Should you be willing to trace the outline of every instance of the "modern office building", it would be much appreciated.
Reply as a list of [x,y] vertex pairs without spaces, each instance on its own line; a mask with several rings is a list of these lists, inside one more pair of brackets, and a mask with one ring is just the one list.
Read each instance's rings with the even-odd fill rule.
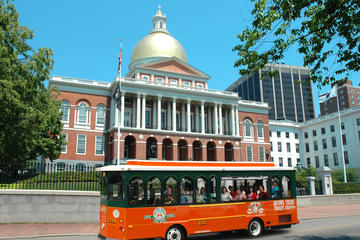
[[197,161],[248,161],[259,162],[270,161],[270,146],[268,124],[268,103],[242,100],[237,93],[208,89],[209,76],[189,64],[185,50],[179,42],[169,34],[166,25],[166,19],[160,9],[153,18],[153,28],[149,34],[136,44],[131,55],[128,73],[121,80],[121,111],[116,107],[112,97],[120,79],[116,77],[112,82],[93,81],[67,77],[54,76],[49,82],[49,87],[57,87],[60,93],[58,99],[62,101],[63,121],[64,125],[63,132],[67,139],[67,143],[56,163],[86,164],[91,163],[115,163],[118,153],[118,128],[120,128],[120,159],[190,160]]
[[[303,122],[314,118],[315,116],[312,85],[309,81],[310,73],[310,69],[305,67],[294,66],[275,64],[267,64],[265,69],[250,75],[244,75],[225,90],[235,92],[239,95],[238,96],[245,100],[259,101],[268,103],[270,108],[269,115],[269,119],[282,120],[289,120],[297,122]],[[274,77],[265,77],[262,81],[260,78],[267,71],[277,72]]]
[[[353,87],[352,82],[353,81],[349,80],[347,82],[337,88],[337,95],[339,98],[340,106],[339,104],[339,109],[343,110],[346,109],[358,106],[360,106],[360,87],[354,86]],[[327,101],[320,103],[320,115],[324,115],[338,111],[337,98],[338,97],[332,97],[327,100]]]

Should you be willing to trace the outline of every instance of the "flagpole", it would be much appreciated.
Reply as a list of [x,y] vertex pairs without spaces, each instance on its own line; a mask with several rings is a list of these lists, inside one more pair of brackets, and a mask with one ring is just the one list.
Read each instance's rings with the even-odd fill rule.
[[[117,159],[117,165],[120,165],[120,125],[118,120],[117,125]],[[121,75],[122,63],[120,58],[119,60],[119,76],[118,81],[120,92],[121,94]],[[122,109],[121,108],[119,112],[117,109],[118,118],[120,121],[120,122],[124,120],[122,119],[120,119],[121,116],[120,112],[124,110]],[[121,42],[120,47],[120,54],[122,51],[122,40],[124,39],[120,39]],[[118,109],[120,108],[116,108]]]
[[347,179],[346,168],[345,161],[344,150],[343,139],[341,123],[340,108],[340,106],[339,97],[337,93],[338,89],[337,88],[337,84],[336,87],[337,103],[338,116],[339,124],[340,133],[341,143],[341,152],[343,167],[344,183],[347,183]]

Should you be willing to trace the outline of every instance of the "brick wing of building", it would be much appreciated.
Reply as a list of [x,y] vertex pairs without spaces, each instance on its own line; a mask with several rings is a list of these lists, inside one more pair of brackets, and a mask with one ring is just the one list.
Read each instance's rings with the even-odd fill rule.
[[53,76],[49,83],[49,87],[57,87],[60,93],[58,99],[62,102],[63,120],[64,126],[63,131],[68,141],[57,162],[78,164],[104,164],[117,162],[117,130],[120,126],[120,159],[193,160],[191,161],[270,161],[270,149],[268,117],[269,108],[266,103],[242,100],[236,93],[208,89],[209,76],[189,64],[184,50],[180,43],[170,35],[166,27],[166,18],[159,9],[153,19],[153,28],[147,36],[137,43],[131,55],[128,73],[121,80],[121,110],[117,109],[112,97],[120,78],[115,78],[113,82],[92,81],[66,77]]

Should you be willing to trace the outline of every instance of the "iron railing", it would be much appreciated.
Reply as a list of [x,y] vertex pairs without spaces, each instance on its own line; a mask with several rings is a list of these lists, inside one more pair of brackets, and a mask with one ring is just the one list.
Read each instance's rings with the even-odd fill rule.
[[32,189],[55,190],[67,190],[90,191],[100,191],[99,180],[100,173],[95,171],[96,165],[75,164],[55,163],[30,163],[22,169],[0,169],[0,189]]

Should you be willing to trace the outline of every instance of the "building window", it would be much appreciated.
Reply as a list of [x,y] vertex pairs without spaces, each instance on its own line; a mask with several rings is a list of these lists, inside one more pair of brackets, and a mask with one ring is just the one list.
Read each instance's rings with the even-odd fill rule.
[[252,146],[247,146],[246,150],[247,152],[247,161],[251,161],[252,163],[253,159],[253,150]]
[[332,147],[336,147],[336,137],[334,136],[330,139],[332,139]]
[[278,152],[282,152],[282,143],[280,142],[276,143],[278,144]]
[[149,80],[149,77],[147,76],[142,76],[142,80],[147,81]]
[[272,131],[269,131],[270,137],[272,137]]
[[197,88],[202,89],[203,88],[203,84],[199,83],[197,84]]
[[346,136],[344,133],[342,136],[343,145],[346,145],[347,144],[346,140]]
[[336,152],[334,153],[333,154],[334,165],[337,166],[339,165],[338,158],[338,156]]
[[357,126],[360,126],[360,118],[357,118],[356,120]]
[[327,143],[326,139],[322,139],[322,143],[323,149],[327,149]]
[[330,131],[333,132],[335,131],[335,126],[333,125],[330,126]]
[[271,162],[274,162],[274,158],[272,156],[271,158]]
[[161,113],[161,128],[165,129],[166,127],[166,112],[162,110]]
[[96,124],[99,125],[104,125],[105,121],[105,115],[106,111],[105,110],[105,106],[103,104],[99,104],[97,107],[96,112]]
[[292,167],[292,162],[291,158],[286,159],[288,160],[288,167]]
[[304,138],[307,139],[308,137],[308,133],[306,132],[304,132]]
[[345,125],[344,122],[341,122],[341,129],[344,130],[345,129]]
[[96,136],[95,154],[98,155],[103,155],[104,153],[104,136]]
[[70,104],[67,100],[62,100],[61,103],[61,108],[62,116],[61,121],[65,122],[69,122],[69,118]]
[[277,137],[280,138],[281,136],[281,132],[279,131],[277,131]]
[[360,131],[358,131],[358,132],[359,142],[360,140]]
[[253,127],[251,121],[247,119],[247,121],[246,119],[244,124],[245,130],[245,135],[246,137],[250,137],[254,136],[252,134],[253,129],[252,131]]
[[297,143],[295,144],[296,148],[296,153],[299,153],[299,144]]
[[315,156],[315,160],[316,168],[319,168],[320,166],[319,157],[317,156]]
[[260,121],[258,121],[257,126],[258,138],[262,138],[263,139],[264,138],[263,129],[263,123]]
[[77,144],[76,153],[79,154],[85,154],[86,152],[86,135],[80,134],[78,134],[77,137]]
[[309,143],[305,143],[305,148],[306,152],[309,152]]
[[286,143],[287,148],[287,152],[291,152],[291,148],[290,143]]
[[348,151],[344,151],[344,158],[345,164],[349,164],[349,162]]
[[147,107],[145,114],[145,121],[146,127],[150,127],[151,125],[151,109],[148,109]]
[[314,147],[314,151],[317,151],[318,150],[318,146],[317,141],[314,141],[313,143]]
[[281,157],[279,157],[279,166],[282,167],[283,167],[283,158]]
[[[271,151],[273,151],[273,144],[274,143],[270,142]],[[359,132],[359,137],[360,135],[360,130]]]
[[177,130],[180,130],[181,129],[180,118],[180,112],[177,111],[176,114],[176,126]]
[[311,161],[309,157],[307,159],[307,167],[310,167],[311,165]]
[[295,133],[295,139],[298,139],[298,133]]
[[66,154],[67,152],[68,137],[68,134],[66,133],[61,134],[64,136],[64,141],[65,141],[64,145],[62,145],[61,153]]
[[321,128],[321,134],[325,134],[326,132],[325,133],[325,128]]
[[264,162],[265,160],[265,150],[263,146],[260,146],[259,149],[259,160],[260,162]]
[[157,83],[163,83],[163,78],[157,77],[156,80]]
[[318,135],[317,134],[316,130],[313,130],[313,135],[314,137]]
[[328,156],[327,154],[324,154],[324,165],[328,167],[329,167],[329,163]]
[[177,80],[171,79],[170,82],[170,84],[175,85],[177,85]]
[[289,138],[289,134],[290,136],[289,132],[286,132],[286,138]]
[[353,101],[352,99],[351,104],[355,104],[354,99]]
[[184,81],[184,85],[185,87],[189,87],[190,86],[190,82],[186,81]]
[[80,103],[78,110],[78,123],[87,123],[88,115],[88,108],[86,103]]

